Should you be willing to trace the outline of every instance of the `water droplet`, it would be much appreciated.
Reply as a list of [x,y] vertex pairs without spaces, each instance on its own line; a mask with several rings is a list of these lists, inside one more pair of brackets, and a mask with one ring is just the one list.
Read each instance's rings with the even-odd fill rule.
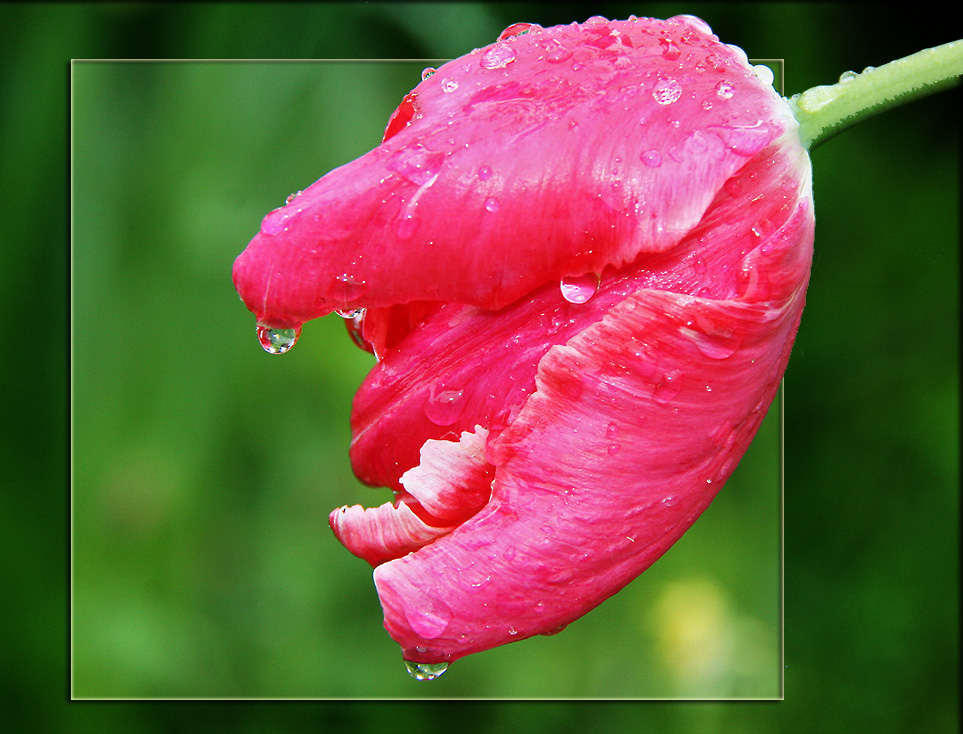
[[365,280],[360,280],[346,273],[333,277],[334,283],[332,290],[332,295],[344,304],[346,309],[348,304],[357,299],[367,291],[367,286]]
[[739,46],[732,44],[726,44],[727,48],[733,53],[739,62],[745,67],[749,67],[748,57],[745,51]]
[[421,73],[421,77],[422,81],[427,79],[436,73],[436,69],[433,67],[426,67]]
[[572,51],[570,50],[555,39],[551,39],[538,44],[545,51],[545,60],[549,63],[560,63],[565,61],[572,57]]
[[666,404],[679,394],[681,390],[681,380],[682,372],[679,370],[674,370],[663,374],[661,379],[654,389],[654,399],[661,404]]
[[401,175],[418,186],[429,185],[436,178],[446,155],[440,151],[436,152],[430,151],[419,144],[418,145],[402,148],[392,155],[387,164],[389,169]]
[[667,507],[671,507],[676,503],[677,499],[673,496],[670,495],[662,500],[662,504]]
[[741,179],[737,178],[731,178],[724,183],[723,188],[727,194],[734,198],[738,197],[741,193],[743,189],[743,183]]
[[495,69],[502,68],[515,61],[515,51],[510,47],[506,45],[494,45],[487,50],[483,55],[481,59],[481,66],[486,69]]
[[682,93],[682,86],[676,79],[664,79],[657,83],[652,92],[652,96],[658,104],[665,105],[671,104],[677,101],[680,97]]
[[491,177],[493,172],[491,168],[487,166],[483,166],[478,169],[477,174],[478,178],[483,181],[487,180]]
[[712,102],[709,100],[704,100],[701,105],[703,109],[708,110],[712,109]]
[[507,633],[511,636],[515,636],[519,633],[518,632],[514,627],[510,627]]
[[445,93],[449,93],[454,91],[459,88],[459,83],[453,79],[444,79],[442,83],[442,91]]
[[760,64],[752,66],[752,73],[763,84],[771,86],[774,80],[774,73],[768,66]]
[[301,330],[300,326],[288,329],[278,329],[258,324],[256,328],[258,339],[263,349],[267,352],[273,354],[282,354],[290,350],[295,344],[300,336]]
[[665,38],[659,39],[659,43],[662,48],[662,56],[667,60],[673,60],[679,57],[680,53],[679,47],[672,41]]
[[651,149],[642,153],[640,156],[641,161],[647,166],[656,168],[662,165],[662,156],[657,150]]
[[610,439],[614,439],[618,437],[620,430],[618,425],[614,422],[610,422],[606,429],[606,437]]
[[304,192],[300,190],[296,192],[289,195],[285,200],[285,204],[289,204]]
[[484,208],[489,212],[494,212],[498,210],[499,206],[499,202],[497,198],[494,197],[490,197],[485,200],[484,204]]
[[285,223],[297,210],[290,209],[286,207],[280,207],[269,212],[262,220],[260,230],[263,234],[270,235],[275,235],[286,229]]
[[538,30],[543,27],[538,24],[534,24],[522,22],[513,24],[502,31],[497,40],[500,41],[510,38],[528,33],[533,30]]
[[401,240],[407,240],[413,237],[420,225],[420,219],[409,213],[396,219],[393,225],[393,230],[396,236]]
[[735,92],[734,87],[729,81],[724,80],[717,83],[714,88],[717,95],[724,99],[729,99],[733,97]]
[[585,25],[605,23],[609,23],[608,19],[603,16],[596,15],[589,18],[585,21]]
[[595,294],[598,290],[600,285],[600,278],[599,274],[590,272],[582,275],[563,277],[560,282],[560,288],[562,296],[567,301],[574,304],[583,304],[589,301]]
[[345,319],[354,319],[364,314],[365,308],[357,308],[355,309],[351,309],[345,310],[337,309],[335,312],[340,316]]
[[611,456],[613,456],[619,452],[621,448],[620,444],[615,443],[608,446],[607,453]]
[[693,15],[685,14],[674,16],[668,20],[678,21],[692,30],[708,36],[712,35],[711,27],[703,20]]
[[717,127],[712,129],[720,136],[727,148],[737,154],[748,157],[753,156],[765,148],[771,138],[771,131],[767,125],[759,123],[757,125],[740,127]]
[[428,681],[436,679],[442,675],[449,667],[448,663],[416,663],[405,659],[404,663],[409,674],[418,681]]
[[461,416],[465,409],[462,389],[453,388],[440,384],[431,387],[429,396],[423,407],[425,415],[435,424],[441,426],[453,425]]

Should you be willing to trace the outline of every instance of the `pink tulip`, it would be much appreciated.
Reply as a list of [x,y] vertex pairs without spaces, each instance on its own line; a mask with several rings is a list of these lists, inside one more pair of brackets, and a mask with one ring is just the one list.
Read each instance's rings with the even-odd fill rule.
[[787,105],[765,79],[757,78],[740,49],[720,43],[701,20],[684,15],[669,20],[590,21],[549,29],[518,23],[490,45],[441,66],[403,99],[377,148],[327,175],[265,218],[260,231],[234,265],[234,285],[264,329],[290,329],[333,310],[349,312],[352,335],[380,359],[354,398],[351,457],[359,479],[395,490],[395,500],[375,508],[343,507],[330,515],[332,529],[349,550],[371,563],[388,630],[411,663],[438,664],[536,634],[553,634],[618,591],[661,556],[706,508],[740,460],[774,397],[801,317],[811,260],[814,223],[809,159]]

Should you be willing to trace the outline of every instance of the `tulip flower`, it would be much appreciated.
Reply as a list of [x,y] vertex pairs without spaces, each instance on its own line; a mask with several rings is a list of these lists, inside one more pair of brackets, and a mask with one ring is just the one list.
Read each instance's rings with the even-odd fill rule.
[[256,319],[264,348],[278,353],[292,346],[303,322],[338,310],[356,342],[378,359],[353,405],[351,462],[361,481],[393,490],[394,500],[373,508],[343,507],[330,514],[331,528],[349,551],[371,563],[388,630],[414,676],[430,680],[460,657],[538,634],[554,634],[623,588],[669,549],[708,506],[740,460],[776,393],[800,322],[812,258],[814,218],[809,154],[792,106],[774,91],[769,70],[751,66],[741,49],[721,43],[704,22],[689,15],[668,19],[590,20],[551,28],[516,23],[491,44],[428,72],[391,116],[381,145],[320,179],[269,214],[234,266],[234,285]]

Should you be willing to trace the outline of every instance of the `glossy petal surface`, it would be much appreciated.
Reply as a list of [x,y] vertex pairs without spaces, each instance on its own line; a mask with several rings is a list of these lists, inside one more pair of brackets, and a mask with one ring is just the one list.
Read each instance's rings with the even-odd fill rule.
[[410,662],[439,663],[525,637],[557,631],[618,591],[669,548],[709,504],[745,451],[776,392],[801,317],[812,254],[813,218],[809,161],[785,102],[752,72],[740,50],[720,43],[700,20],[683,17],[506,29],[498,42],[444,65],[407,95],[389,122],[382,145],[329,174],[266,219],[233,271],[239,293],[263,325],[286,329],[336,309],[360,309],[348,329],[380,358],[354,399],[351,460],[361,480],[395,490],[395,500],[375,509],[342,508],[331,514],[332,528],[349,549],[372,564],[388,630]]

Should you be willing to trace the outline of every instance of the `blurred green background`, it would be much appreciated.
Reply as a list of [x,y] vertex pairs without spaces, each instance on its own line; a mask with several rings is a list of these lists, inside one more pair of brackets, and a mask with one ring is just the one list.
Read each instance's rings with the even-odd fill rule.
[[[376,146],[390,113],[429,63],[68,62],[72,59],[448,59],[490,42],[511,22],[565,23],[591,16],[696,14],[753,58],[784,58],[787,94],[960,36],[947,22],[863,4],[325,4],[314,5],[5,5],[0,8],[2,210],[8,223],[0,270],[0,297],[15,335],[5,355],[2,522],[4,596],[3,687],[7,712],[39,731],[167,731],[210,716],[238,731],[376,729],[386,714],[398,732],[451,725],[447,704],[335,702],[252,708],[232,719],[216,704],[186,708],[62,701],[77,697],[501,698],[506,697],[781,697],[786,700],[752,704],[610,703],[473,704],[459,726],[469,731],[520,730],[562,732],[646,726],[651,731],[954,731],[958,728],[959,94],[949,92],[867,122],[813,151],[818,238],[812,283],[785,387],[785,563],[779,573],[778,415],[774,409],[743,463],[710,509],[667,555],[623,592],[557,636],[528,640],[461,660],[439,681],[419,685],[404,674],[398,649],[384,631],[368,565],[344,552],[325,525],[328,510],[345,503],[373,504],[387,497],[354,481],[347,461],[349,399],[373,360],[352,346],[336,316],[308,323],[295,350],[280,358],[263,353],[230,282],[230,266],[269,210],[329,170]],[[785,581],[784,651],[781,646],[780,580]]]

